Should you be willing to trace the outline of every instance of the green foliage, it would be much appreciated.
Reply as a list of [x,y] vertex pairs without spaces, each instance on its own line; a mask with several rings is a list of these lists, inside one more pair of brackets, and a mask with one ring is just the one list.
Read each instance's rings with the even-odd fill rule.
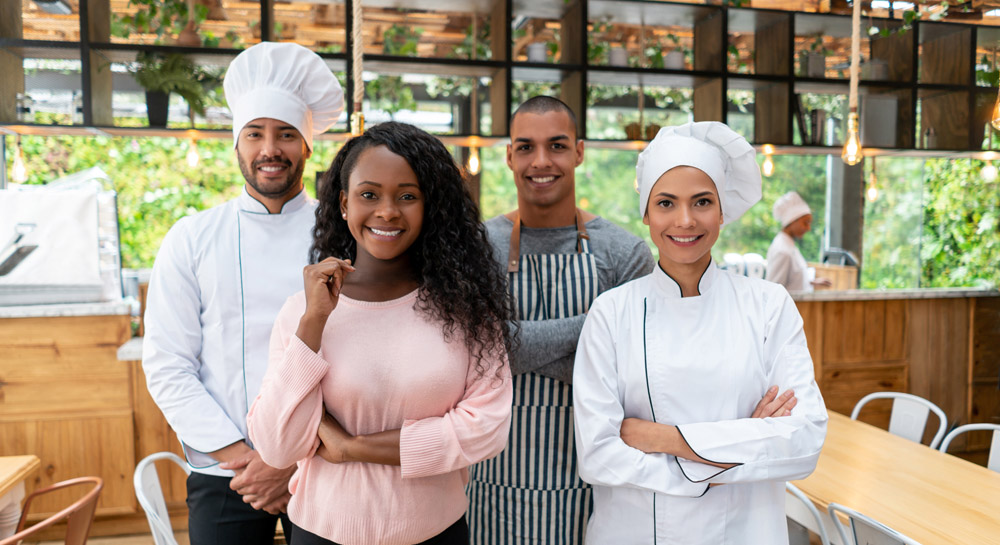
[[984,162],[970,159],[928,159],[925,165],[923,240],[921,246],[921,286],[932,287],[964,286],[993,287],[1000,285],[1000,186],[996,180],[984,181],[981,172]]
[[372,80],[365,82],[365,93],[369,99],[371,109],[381,110],[392,115],[401,110],[416,110],[417,106],[412,89],[403,80],[402,76],[395,76],[381,75]]
[[417,56],[417,46],[423,31],[420,27],[410,27],[393,23],[384,33],[383,40],[383,53],[387,55],[406,56]]
[[[189,15],[188,6],[186,0],[129,0],[128,8],[136,8],[137,12],[133,15],[112,15],[111,35],[121,38],[129,39],[133,33],[156,34],[155,44],[162,44],[164,38],[178,35],[188,23]],[[208,14],[208,7],[196,4],[193,22],[197,25],[204,21]]]
[[[173,138],[77,137],[65,136],[53,137],[23,136],[22,143],[30,184],[42,184],[62,176],[95,166],[102,168],[111,178],[111,186],[117,193],[123,266],[129,268],[151,267],[164,234],[179,218],[222,203],[238,195],[244,183],[230,140],[202,140],[197,145],[201,162],[192,168],[185,160],[190,145],[187,140]],[[340,144],[316,140],[313,154],[306,164],[304,179],[308,188],[318,173],[328,168]],[[14,138],[7,137],[7,163],[9,169],[13,159]]]
[[863,240],[863,266],[861,272],[860,287],[867,289],[884,288],[915,288],[920,286],[921,263],[920,259],[923,186],[923,159],[878,158],[874,164],[872,160],[866,161],[865,178],[867,184],[873,164],[876,168],[878,197],[875,202],[865,202]]
[[135,79],[146,91],[170,93],[177,93],[186,101],[193,112],[204,116],[207,88],[219,86],[220,76],[201,69],[185,56],[178,53],[161,54],[144,51],[137,54],[136,63],[131,70]]

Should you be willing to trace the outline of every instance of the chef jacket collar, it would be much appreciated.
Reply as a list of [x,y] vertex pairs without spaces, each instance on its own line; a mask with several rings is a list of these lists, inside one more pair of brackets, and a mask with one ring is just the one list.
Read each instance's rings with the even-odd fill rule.
[[[669,299],[680,299],[682,296],[680,285],[663,270],[658,262],[652,274],[653,282],[656,287],[658,292]],[[710,290],[718,275],[723,272],[716,265],[713,260],[708,265],[699,282],[699,295],[705,295]]]
[[[263,214],[268,214],[269,212],[266,206],[248,193],[245,184],[238,200],[239,209],[245,211]],[[282,208],[280,214],[286,214],[296,212],[305,206],[308,200],[304,188],[294,197],[285,203]]]

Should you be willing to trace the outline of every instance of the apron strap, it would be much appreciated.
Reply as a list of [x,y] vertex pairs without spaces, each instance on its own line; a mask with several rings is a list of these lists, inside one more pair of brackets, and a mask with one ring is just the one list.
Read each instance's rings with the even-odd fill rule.
[[[521,225],[519,210],[514,211],[513,223],[514,223],[510,238],[510,245],[508,257],[507,268],[508,273],[515,273],[519,271],[520,254],[519,249],[519,244]],[[582,213],[580,209],[576,208],[575,215],[575,219],[577,230],[577,253],[589,253],[589,237],[582,217]]]
[[515,273],[519,271],[519,262],[520,258],[519,247],[519,243],[521,224],[520,219],[519,210],[514,211],[513,226],[510,238],[510,245],[508,259],[508,273]]

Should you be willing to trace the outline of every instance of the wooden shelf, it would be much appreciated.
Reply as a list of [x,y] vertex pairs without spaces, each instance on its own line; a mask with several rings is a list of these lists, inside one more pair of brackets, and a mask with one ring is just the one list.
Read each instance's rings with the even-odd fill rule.
[[[847,95],[849,79],[830,76],[846,71],[844,43],[849,42],[850,18],[844,14],[818,12],[822,4],[793,4],[808,11],[789,11],[788,1],[759,2],[749,9],[703,3],[633,0],[385,0],[366,1],[364,8],[386,19],[366,19],[365,71],[387,76],[413,74],[452,78],[492,78],[488,90],[478,92],[478,102],[490,105],[492,136],[479,135],[489,146],[505,140],[514,82],[557,84],[560,97],[576,111],[584,135],[590,108],[624,108],[628,100],[607,100],[587,105],[588,89],[599,85],[692,90],[695,120],[727,121],[735,110],[730,110],[731,91],[752,91],[753,142],[778,145],[781,153],[837,153],[839,148],[813,147],[793,148],[797,94]],[[885,61],[889,72],[879,79],[862,79],[861,95],[892,95],[897,109],[896,146],[885,149],[866,148],[871,155],[982,156],[986,104],[998,89],[976,84],[975,65],[984,51],[1000,49],[1000,28],[985,24],[918,21],[907,31],[886,37],[864,34],[862,57]],[[179,52],[188,55],[199,65],[224,66],[240,51],[235,49],[121,43],[102,27],[89,34],[89,42],[22,39],[30,26],[39,24],[37,14],[22,21],[22,12],[5,4],[5,22],[0,25],[0,72],[17,75],[25,58],[79,60],[80,74],[88,127],[23,125],[16,123],[14,95],[25,90],[23,78],[5,78],[0,85],[0,125],[6,133],[229,138],[229,132],[113,127],[111,92],[138,92],[123,80],[127,75],[106,70],[107,63],[131,63],[139,51]],[[258,7],[225,8],[232,21],[290,21],[322,37],[341,36],[351,24],[349,2],[323,4],[295,0],[278,4],[263,2]],[[371,33],[392,25],[419,27],[422,20],[429,30],[418,38],[422,53],[430,46],[431,56],[407,57],[373,54],[382,36]],[[634,63],[651,66],[645,47],[660,48],[664,54],[676,46],[686,49],[685,69],[608,66],[606,55],[592,56],[592,48],[625,45]],[[490,55],[485,59],[453,58],[449,44],[462,44],[472,19],[489,31]],[[479,120],[469,121],[470,96],[455,94],[443,99],[432,98],[411,79],[405,80],[419,100],[446,100],[455,108],[453,133],[477,133]],[[823,77],[803,76],[799,54],[818,44],[842,48],[827,58]],[[74,19],[79,27],[126,10],[124,0],[89,0],[90,12]],[[547,63],[525,62],[525,45],[546,40],[557,52]],[[351,69],[350,43],[335,53],[321,53],[332,70],[343,74]],[[915,149],[921,145],[918,132],[930,125],[936,128],[940,150]],[[897,28],[902,22],[877,17],[886,13],[877,11],[863,22],[863,27]],[[636,150],[642,143],[588,141],[589,146]],[[462,146],[468,136],[441,136],[442,140]],[[320,139],[343,140],[345,133],[327,133]],[[646,119],[665,115],[648,106]],[[735,44],[741,55],[733,57],[728,48]]]

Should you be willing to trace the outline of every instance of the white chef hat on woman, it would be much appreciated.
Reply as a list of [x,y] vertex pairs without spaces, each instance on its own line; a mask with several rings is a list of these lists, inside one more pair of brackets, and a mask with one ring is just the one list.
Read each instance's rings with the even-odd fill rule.
[[271,118],[287,123],[299,131],[309,149],[313,150],[313,136],[324,132],[335,123],[343,109],[343,89],[322,58],[307,48],[293,43],[262,42],[240,53],[230,64],[224,80],[225,97],[233,114],[234,147],[241,131],[248,122],[261,118]]
[[811,214],[811,209],[801,196],[797,192],[791,191],[778,198],[775,202],[772,210],[774,218],[780,223],[782,229],[798,219],[806,215]]
[[755,151],[746,139],[721,122],[693,122],[682,125],[662,128],[655,137],[639,155],[637,166],[637,180],[640,198],[639,209],[641,217],[645,215],[650,194],[655,183],[664,173],[678,166],[688,166],[697,168],[709,176],[715,184],[720,198],[724,224],[731,223],[740,217],[761,198],[762,179],[755,158]]

